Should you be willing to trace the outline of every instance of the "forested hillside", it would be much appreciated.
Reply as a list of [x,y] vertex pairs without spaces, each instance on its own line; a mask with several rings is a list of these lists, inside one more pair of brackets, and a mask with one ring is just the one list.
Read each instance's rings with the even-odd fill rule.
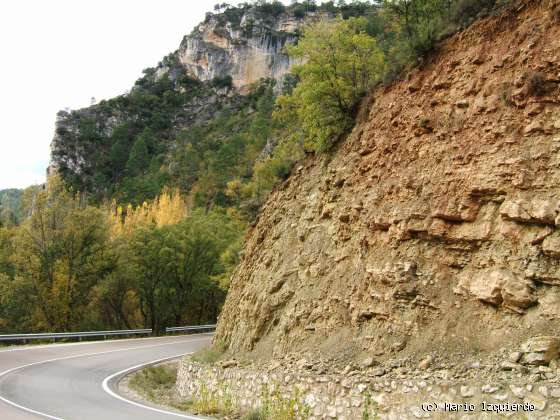
[[[51,161],[67,185],[86,194],[89,202],[98,204],[113,199],[120,203],[138,204],[154,198],[166,187],[178,188],[187,195],[195,207],[232,207],[242,211],[246,220],[252,220],[273,185],[287,176],[294,162],[302,158],[303,153],[327,150],[351,128],[358,101],[375,83],[391,81],[433,48],[438,39],[469,23],[481,10],[487,13],[495,0],[472,0],[461,2],[432,1],[387,1],[381,6],[367,1],[341,2],[325,2],[318,6],[314,2],[294,3],[287,7],[278,2],[260,2],[233,7],[226,4],[216,5],[217,14],[208,14],[206,22],[212,22],[210,38],[219,37],[215,45],[201,37],[199,28],[183,40],[181,48],[163,59],[156,67],[146,69],[129,93],[82,110],[59,113]],[[211,80],[199,81],[189,73],[191,62],[185,64],[183,56],[189,54],[189,39],[204,50],[205,60],[222,60],[224,54],[219,45],[224,42],[250,44],[254,37],[270,44],[281,38],[284,49],[264,51],[281,57],[287,54],[294,62],[311,61],[316,67],[297,68],[276,80],[264,78],[243,88],[243,94],[232,85],[231,68],[218,66],[210,70],[217,75]],[[305,23],[318,23],[309,31],[304,45],[297,48],[288,40],[299,38]],[[292,95],[292,91],[302,77],[308,82]],[[277,118],[272,118],[274,103],[279,95]],[[337,57],[328,54],[329,45],[337,48]],[[288,28],[280,30],[275,26],[279,20]],[[324,69],[331,80],[322,80]]]
[[[58,124],[53,151],[53,161],[62,179],[75,190],[87,193],[89,202],[101,203],[105,200],[115,199],[120,203],[140,204],[157,196],[164,187],[178,187],[185,193],[190,193],[195,207],[231,206],[235,203],[227,197],[227,183],[236,179],[251,179],[254,164],[268,141],[272,141],[273,127],[271,116],[273,101],[272,82],[264,81],[253,88],[250,94],[243,96],[233,90],[227,80],[208,83],[202,83],[186,77],[179,87],[184,93],[175,89],[176,84],[166,77],[156,81],[147,75],[137,83],[130,95],[103,102],[94,107],[58,116],[64,121]],[[70,164],[77,153],[86,155],[88,160],[80,160],[80,168]],[[110,129],[107,124],[115,124]]]

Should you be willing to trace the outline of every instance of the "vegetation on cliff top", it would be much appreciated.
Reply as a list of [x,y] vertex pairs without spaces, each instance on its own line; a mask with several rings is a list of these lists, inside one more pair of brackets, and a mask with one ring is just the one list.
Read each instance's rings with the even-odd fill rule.
[[386,0],[378,7],[369,9],[366,17],[355,17],[345,20],[322,20],[308,24],[298,44],[287,48],[289,55],[303,64],[294,67],[293,72],[299,82],[291,93],[277,99],[277,115],[286,125],[291,133],[300,132],[307,150],[318,152],[327,151],[353,127],[356,107],[361,100],[376,84],[393,80],[407,70],[419,64],[423,57],[435,48],[439,40],[467,24],[481,12],[487,12],[503,2],[494,0]]
[[318,4],[316,0],[297,1],[297,0],[292,1],[290,5],[286,5],[280,1],[274,1],[258,0],[251,3],[247,2],[240,3],[236,6],[226,3],[218,3],[213,7],[216,14],[209,12],[207,15],[207,20],[211,17],[216,17],[223,23],[229,22],[234,28],[239,28],[243,14],[250,10],[255,15],[272,22],[280,16],[284,14],[300,19],[304,19],[307,14],[321,12],[333,15],[339,15],[344,19],[365,15],[368,11],[372,11],[375,7],[371,1],[365,0],[354,0],[347,2],[343,0],[333,1],[325,1]]

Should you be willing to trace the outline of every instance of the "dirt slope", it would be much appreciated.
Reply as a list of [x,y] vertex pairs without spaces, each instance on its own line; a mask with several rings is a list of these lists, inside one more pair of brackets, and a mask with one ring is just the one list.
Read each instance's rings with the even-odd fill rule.
[[280,355],[302,349],[334,354],[343,351],[356,355],[366,352],[381,358],[421,354],[437,349],[451,355],[491,352],[502,347],[515,346],[529,336],[557,334],[560,321],[560,1],[528,1],[502,15],[484,19],[445,42],[440,51],[406,80],[374,93],[375,101],[352,134],[332,155],[312,159],[298,169],[270,198],[248,240],[243,260],[237,271],[218,326],[217,339],[227,341],[232,351],[251,351],[257,355]]

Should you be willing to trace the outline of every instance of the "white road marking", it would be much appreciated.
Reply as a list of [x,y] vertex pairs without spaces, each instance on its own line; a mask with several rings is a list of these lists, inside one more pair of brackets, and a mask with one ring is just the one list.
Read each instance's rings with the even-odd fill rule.
[[[196,340],[187,340],[146,346],[132,347],[107,351],[82,354],[57,358],[31,363],[6,370],[0,373],[0,378],[19,370],[34,366],[63,360],[67,360],[76,358],[93,356],[114,353],[124,351],[143,349],[163,346],[173,344],[203,341],[206,339],[198,339]],[[14,402],[0,395],[0,401],[22,410],[33,414],[42,416],[48,419],[55,420],[65,420],[60,418],[25,407]]]
[[202,417],[198,417],[169,411],[147,406],[125,398],[110,389],[109,382],[119,376],[142,368],[146,366],[177,358],[189,354],[193,354],[192,353],[185,353],[170,357],[163,358],[122,370],[111,375],[105,378],[102,384],[102,387],[104,391],[113,397],[118,399],[126,403],[145,409],[153,411],[158,413],[165,414],[188,419],[191,420],[196,420],[205,419]]
[[[170,338],[165,336],[161,336],[159,337],[131,338],[124,339],[120,339],[100,340],[83,342],[65,343],[54,344],[34,345],[21,347],[19,346],[10,346],[6,349],[0,350],[0,353],[43,349],[46,348],[54,348],[75,346],[86,345],[91,345],[105,343],[120,342],[152,340]],[[195,335],[202,335],[211,334],[213,333],[201,333]],[[179,338],[182,337],[178,335],[176,336],[170,336]]]

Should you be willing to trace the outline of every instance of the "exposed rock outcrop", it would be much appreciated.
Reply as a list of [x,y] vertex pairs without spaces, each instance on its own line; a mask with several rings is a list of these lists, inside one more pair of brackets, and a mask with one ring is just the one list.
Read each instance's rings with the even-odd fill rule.
[[[424,354],[433,348],[461,351],[486,351],[509,345],[516,347],[525,339],[537,335],[546,336],[560,328],[560,252],[559,248],[560,152],[560,25],[550,10],[560,7],[558,1],[527,1],[499,16],[486,18],[445,42],[440,51],[405,81],[377,91],[366,121],[359,123],[349,138],[331,155],[310,159],[273,193],[249,236],[242,263],[237,270],[218,326],[217,339],[226,341],[233,351],[248,350],[264,356],[305,349],[320,351],[378,354],[381,359],[394,354]],[[531,87],[537,79],[546,82],[546,90],[536,95]]]
[[497,306],[501,305],[516,312],[523,313],[523,310],[537,303],[537,299],[532,281],[522,278],[507,270],[493,269],[474,273],[466,270],[459,275],[459,284],[456,293],[466,293],[481,301]]
[[297,41],[299,31],[303,25],[304,21],[288,14],[283,14],[274,20],[266,19],[255,12],[255,9],[246,9],[238,24],[230,21],[224,21],[223,15],[211,15],[190,34],[184,38],[179,50],[179,60],[189,74],[202,81],[206,81],[231,75],[234,86],[241,88],[249,85],[263,78],[276,79],[281,85],[283,76],[288,72],[293,63],[286,53],[284,47]]

